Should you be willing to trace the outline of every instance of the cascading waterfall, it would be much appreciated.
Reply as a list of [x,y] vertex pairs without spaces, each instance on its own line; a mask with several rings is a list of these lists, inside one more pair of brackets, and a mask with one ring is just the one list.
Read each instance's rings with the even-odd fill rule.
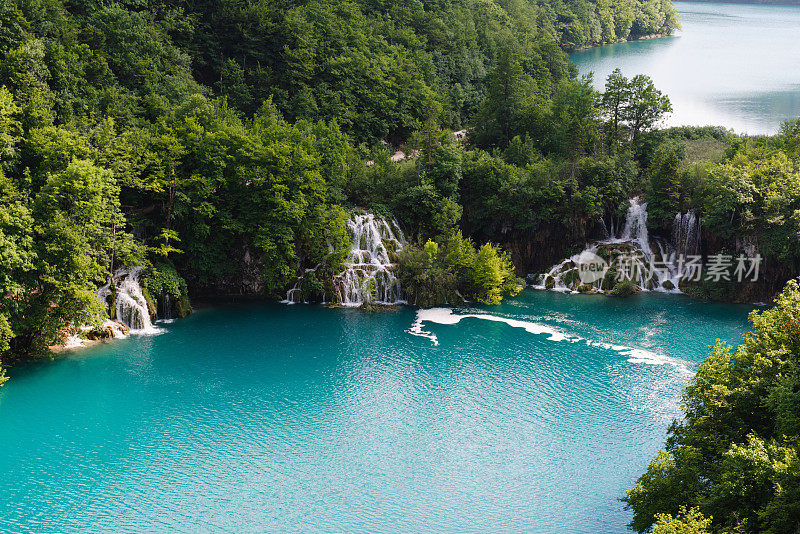
[[671,239],[677,254],[685,256],[694,255],[700,253],[700,240],[701,222],[692,209],[684,213],[677,213],[674,220],[673,225]]
[[403,302],[400,282],[394,272],[395,264],[390,256],[400,251],[407,242],[396,221],[390,221],[372,214],[358,214],[352,216],[348,224],[348,231],[352,239],[352,246],[343,272],[336,276],[334,280],[340,304],[344,306],[359,306],[367,302],[389,305]]
[[[387,305],[404,303],[399,279],[394,273],[396,265],[392,258],[407,242],[396,221],[386,219],[369,213],[352,215],[346,227],[352,243],[347,259],[343,262],[344,270],[333,277],[334,302],[342,306],[355,307],[368,303]],[[307,302],[303,290],[303,284],[310,274],[316,274],[320,264],[299,276],[282,303],[291,304]],[[333,246],[329,243],[329,252],[334,253]],[[323,292],[323,304],[326,297]]]
[[[286,304],[307,303],[307,300],[302,300],[303,294],[303,290],[301,286],[306,276],[310,273],[315,273],[320,266],[320,263],[316,267],[309,269],[305,269],[304,274],[298,277],[293,287],[287,291],[286,299],[282,300],[281,303]],[[330,252],[333,253],[333,247],[329,243]],[[325,304],[324,293],[323,294],[323,300],[322,304]]]
[[[600,277],[587,284],[582,283],[580,270],[581,266],[600,258],[605,261],[611,261],[623,254],[628,255],[641,275],[649,271],[649,266],[657,263],[658,268],[652,270],[652,278],[648,279],[643,276],[633,280],[641,291],[650,290],[672,292],[679,292],[678,285],[680,274],[676,260],[677,254],[690,253],[683,250],[699,249],[699,221],[692,212],[682,215],[678,214],[676,220],[681,228],[678,233],[683,249],[677,249],[670,243],[657,238],[651,240],[647,227],[647,204],[640,196],[629,200],[630,205],[627,212],[624,225],[617,236],[612,219],[611,224],[611,231],[605,230],[609,238],[589,244],[582,252],[571,257],[554,266],[546,273],[538,276],[534,288],[568,292],[576,292],[582,286],[589,286],[593,291],[602,292],[611,290],[611,281]],[[651,241],[655,243],[657,251],[651,245]],[[673,228],[673,240],[675,240],[675,232]],[[604,228],[608,228],[603,221]]]
[[615,243],[632,242],[637,244],[639,248],[645,255],[649,259],[651,252],[647,227],[647,203],[641,201],[641,198],[637,197],[629,200],[630,206],[627,213],[623,230],[618,238],[606,240],[609,243]]
[[[116,320],[126,325],[132,333],[154,333],[158,331],[152,324],[146,300],[143,294],[139,279],[141,273],[143,269],[139,266],[131,268],[121,268],[115,271],[108,283],[96,292],[102,302],[108,304],[108,299],[113,293],[116,313]],[[114,290],[110,289],[113,284]]]

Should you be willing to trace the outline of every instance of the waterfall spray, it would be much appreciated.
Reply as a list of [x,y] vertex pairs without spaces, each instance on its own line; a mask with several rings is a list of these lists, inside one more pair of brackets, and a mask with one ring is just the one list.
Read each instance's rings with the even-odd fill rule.
[[108,298],[114,293],[116,320],[126,325],[132,333],[150,334],[158,331],[152,324],[146,300],[143,294],[139,279],[143,268],[138,266],[131,268],[121,268],[116,270],[108,283],[99,289],[96,293],[103,303],[108,304]]
[[403,302],[400,282],[394,273],[395,265],[390,256],[390,250],[395,253],[400,251],[406,243],[404,235],[395,221],[389,221],[371,214],[353,215],[348,224],[348,231],[352,239],[352,246],[343,272],[336,276],[335,280],[340,304],[344,306],[358,306],[367,302],[382,304],[395,304]]
[[[535,288],[567,292],[575,292],[588,286],[591,291],[602,292],[610,290],[611,282],[597,277],[585,282],[580,268],[586,264],[587,259],[602,262],[627,255],[640,273],[651,271],[653,277],[647,278],[643,277],[633,280],[641,291],[652,290],[670,292],[679,292],[678,285],[681,274],[676,266],[678,254],[692,254],[699,250],[699,236],[700,222],[693,212],[677,215],[673,228],[672,243],[658,238],[651,238],[647,228],[647,204],[639,197],[629,199],[629,206],[622,229],[617,234],[613,218],[605,239],[588,245],[584,251],[569,258],[554,266],[546,273],[538,277]],[[656,264],[660,267],[656,269],[649,268]],[[603,222],[604,229],[609,227]]]
[[[404,303],[400,282],[395,273],[396,266],[392,256],[401,250],[406,243],[405,237],[396,221],[386,219],[368,213],[353,215],[347,223],[347,230],[351,240],[351,246],[347,259],[343,262],[344,270],[333,277],[334,292],[333,301],[343,306],[356,307],[366,303],[386,305]],[[317,271],[319,265],[314,268],[308,269],[299,277],[282,302],[286,304],[293,304],[306,301],[303,293],[302,284],[306,276]],[[329,243],[329,252],[334,253],[333,246]]]
[[700,218],[696,216],[695,212],[691,210],[685,213],[677,213],[674,219],[671,238],[673,244],[678,254],[685,256],[698,254],[700,251],[700,235],[701,225]]

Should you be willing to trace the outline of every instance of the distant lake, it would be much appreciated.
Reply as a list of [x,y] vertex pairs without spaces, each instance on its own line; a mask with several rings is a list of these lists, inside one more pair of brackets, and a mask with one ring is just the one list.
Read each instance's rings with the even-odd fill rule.
[[800,117],[800,6],[777,6],[684,2],[674,2],[683,30],[672,37],[611,45],[574,53],[570,56],[582,73],[594,71],[596,87],[602,88],[608,74],[618,66],[628,78],[639,73],[650,75],[659,89],[669,95],[675,112],[664,122],[669,126],[686,125],[720,125],[747,134],[768,134],[776,132],[783,119]]

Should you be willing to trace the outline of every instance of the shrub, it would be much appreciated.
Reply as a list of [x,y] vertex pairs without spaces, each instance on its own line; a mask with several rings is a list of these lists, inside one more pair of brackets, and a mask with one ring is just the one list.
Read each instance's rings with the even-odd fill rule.
[[171,263],[155,263],[147,272],[144,281],[143,293],[148,303],[151,313],[159,307],[163,310],[171,307],[172,302],[176,303],[175,312],[178,317],[185,317],[191,313],[191,308],[186,281],[181,277]]
[[[665,449],[659,453],[623,500],[634,513],[630,527],[640,532],[646,532],[658,521],[655,532],[661,534],[706,532],[767,533],[773,534],[795,532],[800,524],[800,406],[800,283],[792,279],[779,297],[774,308],[750,314],[752,329],[737,348],[718,342],[683,393],[684,416],[671,424]],[[665,514],[684,516],[678,522]],[[696,512],[685,510],[696,506]]]
[[460,231],[451,235],[448,240],[441,245],[435,241],[429,240],[422,246],[408,245],[400,253],[399,271],[401,283],[408,293],[410,302],[423,306],[460,302],[465,297],[486,304],[499,304],[504,295],[517,295],[524,287],[524,282],[514,274],[511,260],[509,255],[490,243],[486,243],[477,250],[472,241],[464,238]]
[[634,294],[639,292],[639,288],[630,280],[621,280],[616,283],[611,293],[612,296],[621,297],[627,297]]

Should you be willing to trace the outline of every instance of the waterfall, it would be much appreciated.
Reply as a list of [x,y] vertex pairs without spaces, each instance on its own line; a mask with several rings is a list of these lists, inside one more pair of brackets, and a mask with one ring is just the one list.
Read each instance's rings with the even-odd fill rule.
[[647,202],[642,202],[640,196],[629,200],[630,205],[628,209],[623,229],[618,238],[613,238],[606,241],[608,243],[615,243],[632,242],[636,243],[648,259],[652,253],[649,241],[649,236],[646,224],[648,215],[647,210]]
[[[613,280],[605,280],[605,275],[608,271],[609,263],[613,264],[623,255],[629,259],[627,267],[636,275],[633,280],[641,291],[653,290],[657,291],[678,292],[678,283],[680,275],[676,267],[676,249],[669,243],[657,238],[651,240],[647,227],[647,203],[640,197],[629,199],[629,206],[622,229],[618,233],[612,217],[607,239],[588,244],[582,252],[574,255],[553,266],[548,272],[538,276],[533,288],[567,292],[574,292],[588,290],[595,292],[609,291],[613,285]],[[694,234],[699,241],[699,222],[690,224],[698,228]],[[652,277],[645,276],[656,263],[658,268],[652,270]],[[605,270],[586,269],[593,264]],[[653,250],[651,242],[655,243],[657,250]],[[603,228],[608,228],[603,220]],[[685,217],[687,226],[689,218]]]
[[[301,285],[305,278],[310,273],[315,273],[321,264],[319,264],[315,267],[310,269],[305,269],[304,274],[298,277],[292,288],[287,291],[286,299],[282,300],[281,303],[285,304],[308,303],[308,301],[302,299],[303,295],[303,290]],[[329,243],[329,247],[330,253],[334,253],[333,246]],[[322,304],[325,304],[324,292],[323,295],[323,300]]]
[[399,252],[406,243],[405,237],[395,221],[390,221],[372,214],[358,214],[352,216],[348,223],[348,232],[352,240],[352,246],[348,257],[344,264],[345,270],[334,278],[340,304],[344,306],[358,306],[367,302],[379,304],[395,304],[403,302],[400,282],[394,272],[395,264],[389,254]]
[[700,238],[701,222],[692,209],[684,213],[677,213],[673,222],[671,239],[678,255],[688,256],[698,254],[700,250]]
[[143,294],[139,279],[143,267],[138,266],[131,268],[121,268],[116,270],[108,283],[99,289],[96,293],[103,303],[108,304],[108,299],[113,293],[115,306],[116,320],[126,325],[132,333],[154,333],[158,331],[152,324],[146,300]]
[[[347,259],[343,262],[344,270],[333,277],[334,302],[342,306],[355,307],[368,303],[387,305],[404,303],[399,280],[395,274],[395,265],[392,256],[401,250],[406,243],[405,237],[396,221],[387,219],[369,213],[352,215],[347,224],[347,230],[351,240],[351,246]],[[288,304],[307,302],[308,297],[304,295],[303,283],[308,275],[316,272],[320,264],[300,275],[281,303]],[[329,253],[335,252],[333,246],[329,243]],[[323,305],[326,297],[323,292]]]

